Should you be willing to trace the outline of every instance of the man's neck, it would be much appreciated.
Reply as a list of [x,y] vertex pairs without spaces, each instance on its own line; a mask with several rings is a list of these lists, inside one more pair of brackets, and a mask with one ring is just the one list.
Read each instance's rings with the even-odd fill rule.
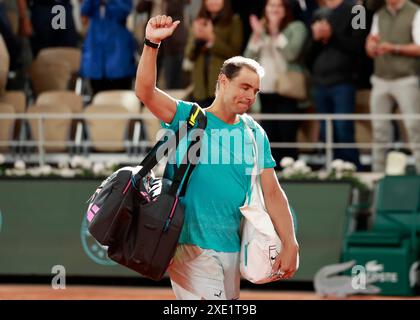
[[239,121],[239,117],[235,114],[234,113],[230,113],[228,110],[220,100],[216,98],[210,106],[210,107],[206,109],[206,112],[210,112],[224,122],[228,124],[234,124],[238,122]]

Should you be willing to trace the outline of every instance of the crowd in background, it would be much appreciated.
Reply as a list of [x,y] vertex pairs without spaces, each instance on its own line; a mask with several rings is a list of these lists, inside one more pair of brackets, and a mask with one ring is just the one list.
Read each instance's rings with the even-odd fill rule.
[[[256,60],[267,70],[261,84],[261,90],[253,111],[264,113],[304,113],[313,108],[317,113],[355,113],[356,91],[364,89],[371,89],[370,112],[376,114],[391,113],[396,105],[405,114],[420,114],[419,88],[420,18],[417,5],[411,0],[367,0],[357,2],[350,0],[105,0],[0,0],[0,31],[10,56],[9,89],[25,89],[25,71],[42,48],[66,46],[82,48],[80,76],[89,82],[92,96],[101,91],[113,89],[132,89],[138,55],[142,47],[144,26],[150,16],[165,14],[182,21],[172,37],[164,41],[159,51],[158,64],[159,83],[163,89],[182,89],[193,83],[191,98],[203,107],[209,106],[214,98],[216,81],[223,61],[235,55],[243,55]],[[267,121],[261,122],[271,142],[295,142],[301,121]],[[355,141],[354,121],[334,121],[334,142],[351,143]],[[389,142],[392,138],[391,122],[374,120],[372,133],[374,142]],[[361,168],[358,148],[336,149],[333,157],[352,162]],[[60,4],[66,9],[65,29],[53,29],[50,24],[55,15],[51,9]],[[420,143],[420,126],[417,120],[407,120],[405,124],[410,142]],[[374,148],[372,155],[372,170],[384,171],[385,149]],[[283,156],[299,157],[297,148],[275,148],[272,154],[278,163]],[[363,5],[366,15],[361,15],[355,25],[355,5]],[[420,148],[413,148],[417,171],[420,172]],[[325,141],[325,123],[320,124],[320,141]],[[15,29],[11,16],[18,18]]]

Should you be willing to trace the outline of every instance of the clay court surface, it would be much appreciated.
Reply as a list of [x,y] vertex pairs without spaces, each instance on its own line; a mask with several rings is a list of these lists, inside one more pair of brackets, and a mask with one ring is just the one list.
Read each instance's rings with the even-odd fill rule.
[[[174,300],[175,298],[170,288],[134,287],[100,286],[67,285],[65,290],[55,290],[46,285],[16,285],[8,284],[6,285],[0,285],[0,299],[3,300]],[[250,290],[241,290],[241,300],[321,300],[314,292],[298,291],[282,291]],[[391,297],[369,296],[352,296],[348,298],[352,300],[359,299],[368,300],[391,299],[408,299],[405,297]],[[410,297],[410,299],[415,299],[420,300],[420,297]]]

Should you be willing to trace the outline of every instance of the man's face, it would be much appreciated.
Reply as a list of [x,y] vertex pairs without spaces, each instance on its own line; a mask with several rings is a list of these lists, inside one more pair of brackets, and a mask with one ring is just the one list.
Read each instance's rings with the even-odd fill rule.
[[220,82],[220,93],[222,96],[223,101],[226,107],[233,113],[238,114],[242,114],[247,112],[255,102],[256,96],[259,91],[260,85],[260,77],[256,72],[246,67],[242,67],[242,68],[237,76],[230,80],[225,75],[221,75]]
[[396,8],[399,4],[403,2],[405,0],[386,0],[386,4],[390,7],[392,8]]

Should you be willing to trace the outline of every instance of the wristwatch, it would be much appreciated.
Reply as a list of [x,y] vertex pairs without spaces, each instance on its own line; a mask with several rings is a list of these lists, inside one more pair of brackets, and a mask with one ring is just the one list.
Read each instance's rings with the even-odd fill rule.
[[150,41],[149,39],[145,38],[144,39],[144,44],[155,49],[158,49],[160,47],[160,43],[155,43]]

